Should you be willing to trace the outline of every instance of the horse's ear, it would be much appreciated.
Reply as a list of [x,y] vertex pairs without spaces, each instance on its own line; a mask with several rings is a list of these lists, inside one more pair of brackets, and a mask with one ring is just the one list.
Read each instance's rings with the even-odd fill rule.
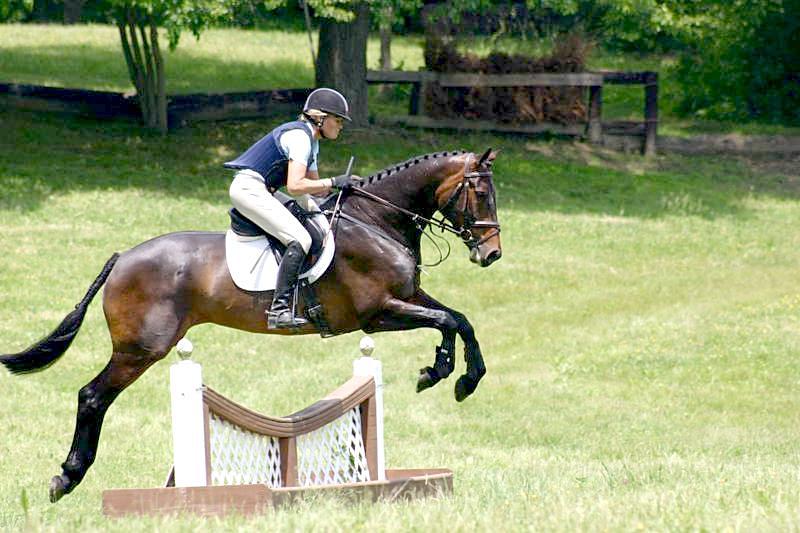
[[484,163],[491,153],[493,149],[489,148],[483,154],[479,159],[476,166],[478,167],[484,164]]
[[492,150],[491,148],[488,148],[479,159],[477,165],[477,166],[481,166],[489,156],[491,154]]
[[488,148],[480,158],[477,165],[479,166],[485,163],[491,164],[494,160],[499,150],[493,152],[492,148]]

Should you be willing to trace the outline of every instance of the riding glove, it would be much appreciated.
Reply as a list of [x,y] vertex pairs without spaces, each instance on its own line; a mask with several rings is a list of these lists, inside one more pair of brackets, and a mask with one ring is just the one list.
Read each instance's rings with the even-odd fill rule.
[[352,176],[344,174],[331,178],[332,182],[332,187],[337,189],[344,190],[352,187],[353,181]]

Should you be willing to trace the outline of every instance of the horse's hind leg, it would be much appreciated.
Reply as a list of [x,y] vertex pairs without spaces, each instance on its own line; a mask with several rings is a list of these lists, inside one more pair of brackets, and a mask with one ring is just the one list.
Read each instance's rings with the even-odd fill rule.
[[94,461],[104,416],[110,406],[119,394],[155,362],[163,357],[166,352],[155,355],[151,353],[143,354],[119,352],[115,351],[106,367],[91,381],[81,389],[78,395],[78,404],[76,425],[72,445],[66,460],[62,465],[62,473],[52,478],[49,489],[51,502],[56,502],[63,496],[69,493],[79,484]]

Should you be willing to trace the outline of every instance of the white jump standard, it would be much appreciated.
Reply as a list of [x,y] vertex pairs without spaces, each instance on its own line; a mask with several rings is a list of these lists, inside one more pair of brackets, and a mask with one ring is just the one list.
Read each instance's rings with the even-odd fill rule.
[[370,337],[364,337],[360,344],[362,357],[353,362],[353,377],[320,401],[287,417],[271,417],[251,411],[203,385],[201,365],[189,359],[193,347],[186,338],[176,345],[181,360],[170,368],[173,429],[174,463],[165,487],[148,489],[112,489],[103,492],[103,511],[107,515],[191,513],[213,515],[235,512],[246,514],[257,513],[310,493],[335,491],[370,499],[396,499],[452,493],[452,471],[443,469],[386,470],[384,462],[383,427],[383,387],[380,362],[370,356],[375,346]]

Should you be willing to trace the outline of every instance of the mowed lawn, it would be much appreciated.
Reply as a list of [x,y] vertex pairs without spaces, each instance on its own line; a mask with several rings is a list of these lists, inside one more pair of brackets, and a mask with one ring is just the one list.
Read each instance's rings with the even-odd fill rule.
[[[107,415],[96,463],[77,490],[54,506],[47,501],[47,484],[65,458],[72,439],[77,393],[108,361],[110,346],[98,296],[71,350],[47,372],[25,376],[0,376],[0,529],[164,531],[213,530],[592,530],[800,530],[800,266],[800,176],[791,160],[663,156],[650,160],[594,149],[583,144],[497,136],[372,128],[346,131],[341,141],[322,146],[322,174],[339,173],[354,154],[357,173],[365,175],[415,155],[444,150],[501,148],[495,167],[504,257],[486,270],[470,264],[464,247],[454,239],[451,259],[422,276],[423,288],[473,321],[489,370],[475,395],[460,405],[453,400],[453,378],[418,396],[414,391],[418,369],[432,363],[439,334],[428,330],[373,335],[384,366],[387,462],[390,467],[449,467],[456,477],[452,497],[413,502],[351,505],[332,499],[309,502],[251,519],[145,518],[109,521],[100,512],[101,492],[107,488],[160,486],[171,464],[168,374],[174,353],[151,369],[118,399]],[[19,351],[53,329],[80,299],[109,256],[158,234],[187,229],[225,230],[229,175],[220,165],[280,121],[281,117],[255,122],[200,124],[160,137],[127,124],[0,110],[0,353]],[[189,331],[208,384],[257,411],[280,416],[309,405],[347,379],[361,334],[331,338],[270,338],[207,325]],[[437,257],[428,246],[425,259]]]

